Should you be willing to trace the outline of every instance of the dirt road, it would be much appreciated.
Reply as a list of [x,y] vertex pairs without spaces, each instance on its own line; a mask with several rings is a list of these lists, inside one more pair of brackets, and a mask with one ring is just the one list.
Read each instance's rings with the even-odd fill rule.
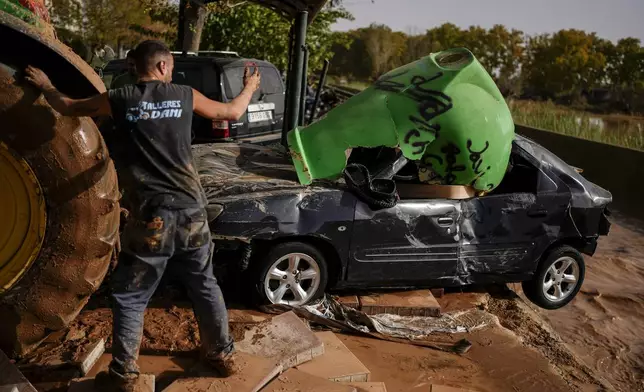
[[548,321],[566,344],[590,367],[618,391],[644,391],[644,225],[634,221],[632,224],[614,225],[608,237],[601,239],[597,254],[592,258],[587,258],[586,278],[581,292],[570,305],[559,311],[547,311],[539,309],[539,313]]

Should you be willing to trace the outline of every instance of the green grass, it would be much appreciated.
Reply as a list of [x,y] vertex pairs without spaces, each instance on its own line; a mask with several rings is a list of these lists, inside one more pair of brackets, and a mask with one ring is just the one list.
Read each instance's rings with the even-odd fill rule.
[[515,123],[542,129],[558,133],[604,143],[640,150],[644,150],[644,118],[619,115],[597,115],[587,112],[571,110],[548,102],[520,101],[510,101],[509,104]]

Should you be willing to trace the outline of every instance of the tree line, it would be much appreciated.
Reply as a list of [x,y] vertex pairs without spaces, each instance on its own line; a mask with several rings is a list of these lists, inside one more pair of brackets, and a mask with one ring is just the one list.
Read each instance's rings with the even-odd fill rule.
[[332,72],[336,75],[363,81],[372,81],[388,70],[404,65],[430,53],[456,47],[465,47],[470,49],[495,80],[505,95],[561,100],[576,100],[588,95],[591,90],[600,88],[622,93],[644,90],[644,50],[638,38],[624,38],[615,43],[599,37],[595,34],[573,29],[562,30],[555,33],[530,36],[517,29],[509,29],[502,25],[496,25],[488,30],[475,25],[464,30],[449,22],[421,34],[408,34],[398,31],[393,31],[385,25],[373,24],[368,27],[336,34],[345,38],[349,45],[336,45],[331,49],[334,53]]
[[344,37],[343,42],[350,41],[349,45],[336,44],[333,48],[332,72],[336,75],[363,81],[372,81],[387,71],[415,60],[430,53],[456,47],[465,47],[470,49],[495,80],[505,95],[561,100],[576,100],[588,97],[591,91],[601,89],[611,91],[615,95],[629,95],[644,89],[644,49],[639,39],[630,37],[621,39],[615,43],[594,34],[574,29],[565,29],[554,33],[529,36],[518,30],[496,25],[489,29],[476,26],[463,29],[449,22],[421,34],[408,34],[392,30],[385,25],[373,24],[368,27],[336,34]]
[[[475,25],[466,29],[447,23],[418,34],[399,32],[378,24],[347,32],[332,32],[332,25],[342,19],[352,20],[353,16],[343,8],[341,0],[333,0],[320,13],[308,29],[307,42],[310,55],[309,70],[313,73],[321,69],[324,59],[331,59],[331,74],[362,81],[371,81],[389,70],[413,61],[430,53],[454,47],[465,47],[471,50],[493,77],[505,95],[556,100],[570,102],[610,95],[610,100],[623,106],[618,109],[629,111],[644,98],[644,49],[638,38],[624,38],[615,43],[584,31],[572,29],[534,36],[500,25],[487,29]],[[58,36],[89,62],[93,62],[98,49],[106,45],[115,49],[117,57],[147,37],[161,39],[175,49],[198,50],[232,50],[244,57],[266,59],[282,70],[287,68],[290,21],[270,9],[242,0],[223,0],[208,4],[189,0],[48,0],[48,5]],[[179,42],[177,35],[180,4],[184,7],[186,26],[184,41]]]
[[[237,52],[243,57],[263,59],[271,62],[283,71],[287,68],[289,35],[291,22],[269,8],[241,0],[218,1],[209,4],[188,0],[184,2],[169,0],[48,0],[48,7],[59,38],[87,61],[96,65],[96,53],[107,45],[115,51],[116,57],[122,57],[125,51],[133,47],[141,40],[151,38],[160,39],[174,49],[191,51],[204,50],[228,50]],[[331,26],[340,19],[353,19],[352,15],[340,6],[338,0],[330,2],[318,15],[309,27],[307,38],[310,56],[309,65],[312,72],[321,69],[324,60],[333,57],[332,46],[339,45],[346,48],[349,44],[349,37],[332,33]],[[183,40],[177,40],[180,3],[184,8],[185,28]]]

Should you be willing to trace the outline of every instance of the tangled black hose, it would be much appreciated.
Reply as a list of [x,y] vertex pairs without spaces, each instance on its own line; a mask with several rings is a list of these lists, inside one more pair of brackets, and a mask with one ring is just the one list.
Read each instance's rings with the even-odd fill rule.
[[397,204],[398,199],[395,182],[389,179],[373,179],[367,167],[361,164],[351,163],[346,166],[343,172],[346,184],[351,191],[361,200],[366,203],[374,210],[379,209],[391,208]]

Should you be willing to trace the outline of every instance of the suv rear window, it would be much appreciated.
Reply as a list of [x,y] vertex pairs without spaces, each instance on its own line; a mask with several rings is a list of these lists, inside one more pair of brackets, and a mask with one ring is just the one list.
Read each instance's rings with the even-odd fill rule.
[[203,91],[203,73],[202,69],[198,67],[184,66],[179,62],[175,67],[173,74],[173,78],[172,83],[176,84],[185,85],[189,86],[199,91]]
[[[281,77],[274,67],[260,66],[261,81],[260,90],[259,88],[260,94],[278,94],[283,93],[283,87]],[[225,81],[225,90],[227,98],[233,98],[240,94],[243,87],[243,81],[244,67],[231,67],[224,69]]]

